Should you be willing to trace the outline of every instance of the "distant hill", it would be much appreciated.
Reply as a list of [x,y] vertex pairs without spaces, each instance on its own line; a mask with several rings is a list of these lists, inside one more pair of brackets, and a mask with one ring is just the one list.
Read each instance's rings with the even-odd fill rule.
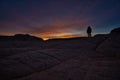
[[88,37],[73,37],[71,38],[55,38],[47,40],[48,41],[65,41],[63,40],[67,41],[65,40],[70,40],[83,39]]
[[13,36],[0,36],[0,41],[44,41],[42,39],[34,36],[32,36],[28,34],[16,34]]

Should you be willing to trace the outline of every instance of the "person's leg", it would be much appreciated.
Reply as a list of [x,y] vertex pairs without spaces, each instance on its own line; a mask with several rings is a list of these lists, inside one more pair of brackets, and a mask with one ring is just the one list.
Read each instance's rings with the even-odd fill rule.
[[90,32],[89,37],[91,37],[91,33]]
[[88,37],[91,37],[91,33],[88,33]]

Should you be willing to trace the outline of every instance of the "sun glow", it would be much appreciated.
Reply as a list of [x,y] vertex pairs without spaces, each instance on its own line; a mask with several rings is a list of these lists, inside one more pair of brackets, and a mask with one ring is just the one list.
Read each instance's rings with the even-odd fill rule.
[[44,41],[49,40],[49,38],[42,38]]

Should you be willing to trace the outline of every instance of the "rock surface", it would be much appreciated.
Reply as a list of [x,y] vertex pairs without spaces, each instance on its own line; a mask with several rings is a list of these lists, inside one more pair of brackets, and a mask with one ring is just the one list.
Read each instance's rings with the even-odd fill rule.
[[52,40],[43,42],[29,41],[19,41],[13,42],[9,41],[5,42],[0,41],[0,80],[120,80],[120,44],[119,46],[120,40],[120,32],[119,28],[111,31],[111,33],[106,35],[96,35],[95,37],[89,38],[83,38],[67,40]]

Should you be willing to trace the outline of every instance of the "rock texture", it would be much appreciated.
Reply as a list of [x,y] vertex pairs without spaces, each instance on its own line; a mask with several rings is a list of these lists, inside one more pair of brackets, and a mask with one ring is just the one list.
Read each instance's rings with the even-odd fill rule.
[[118,28],[111,31],[110,34],[102,35],[97,35],[94,37],[88,38],[84,38],[65,40],[52,40],[43,42],[29,41],[14,41],[16,42],[8,41],[5,42],[1,41],[0,44],[0,80],[120,80],[120,47],[119,42],[120,44],[120,28]]
[[113,30],[112,29],[111,33],[110,33],[108,38],[98,46],[96,50],[99,52],[104,54],[108,56],[113,56],[120,57],[120,28],[118,28]]

